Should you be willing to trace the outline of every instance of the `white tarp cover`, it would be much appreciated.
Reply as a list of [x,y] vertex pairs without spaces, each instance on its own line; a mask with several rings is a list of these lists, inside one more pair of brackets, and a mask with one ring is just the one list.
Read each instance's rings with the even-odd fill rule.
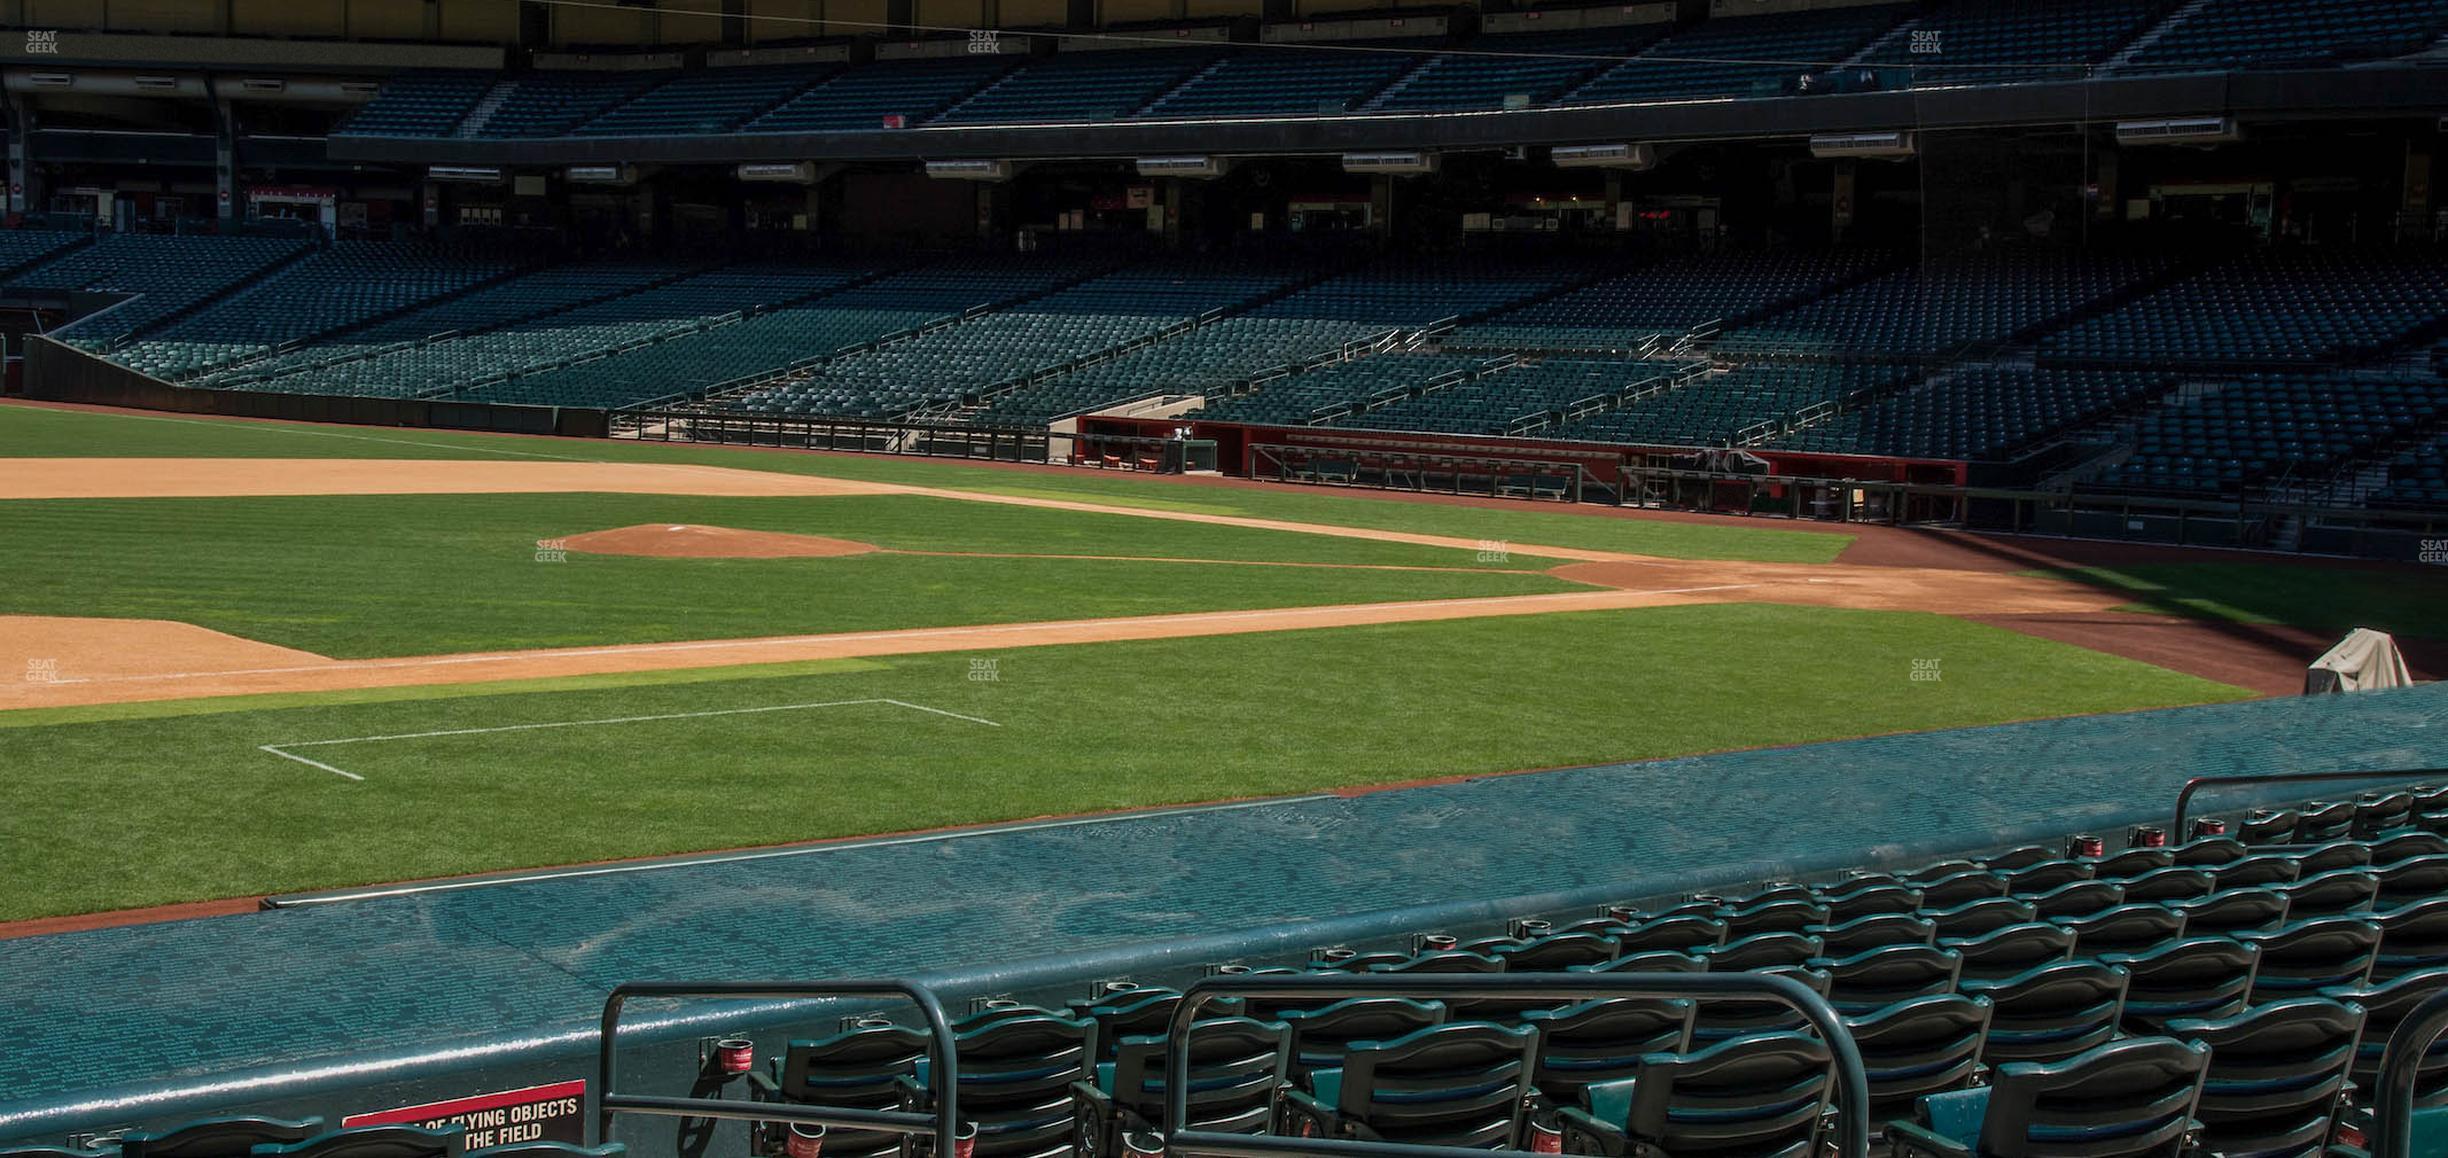
[[2310,665],[2306,672],[2305,695],[2327,694],[2406,686],[2412,682],[2405,663],[2391,636],[2371,629],[2357,628]]

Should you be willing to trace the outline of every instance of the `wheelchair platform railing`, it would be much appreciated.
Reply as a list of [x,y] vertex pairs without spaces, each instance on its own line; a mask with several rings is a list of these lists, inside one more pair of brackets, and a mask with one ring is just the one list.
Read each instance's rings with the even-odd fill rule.
[[2376,1081],[2378,1085],[2368,1140],[2371,1158],[2411,1158],[2413,1109],[2421,1069],[2429,1053],[2448,1028],[2448,989],[2429,995],[2405,1015],[2386,1041]]
[[[682,1118],[719,1119],[850,1128],[908,1135],[933,1134],[936,1155],[950,1155],[959,1131],[956,1040],[940,1000],[926,987],[909,981],[856,979],[813,982],[631,982],[615,987],[607,998],[602,1015],[599,1054],[598,1141],[610,1141],[615,1117],[621,1113]],[[751,1000],[813,1000],[846,997],[899,997],[918,1007],[932,1040],[932,1113],[622,1093],[617,1084],[618,1031],[625,1004],[632,998]]]
[[2177,795],[2173,822],[2168,832],[2173,840],[2185,840],[2192,801],[2201,791],[2254,785],[2347,782],[2351,781],[2406,782],[2448,778],[2448,769],[2432,769],[2302,772],[2210,776],[2188,779]]
[[1743,973],[1527,973],[1482,975],[1424,974],[1361,977],[1323,974],[1208,977],[1187,987],[1168,1028],[1165,1116],[1161,1128],[1167,1156],[1203,1155],[1215,1158],[1280,1158],[1285,1155],[1318,1155],[1342,1158],[1485,1158],[1489,1155],[1529,1155],[1527,1151],[1188,1130],[1178,1126],[1190,1120],[1189,1032],[1203,1007],[1225,998],[1290,1000],[1393,996],[1421,999],[1531,999],[1569,1002],[1611,998],[1772,1000],[1797,1010],[1828,1045],[1834,1063],[1840,1158],[1868,1158],[1870,1152],[1868,1076],[1859,1050],[1835,1009],[1821,996],[1791,978]]

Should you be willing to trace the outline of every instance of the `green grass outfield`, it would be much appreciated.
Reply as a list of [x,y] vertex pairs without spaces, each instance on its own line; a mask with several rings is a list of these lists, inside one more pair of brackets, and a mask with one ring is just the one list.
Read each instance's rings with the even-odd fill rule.
[[436,431],[214,420],[173,415],[125,414],[0,405],[0,457],[313,457],[602,461],[698,464],[1100,503],[1125,507],[1301,521],[1377,529],[1629,552],[1676,558],[1803,562],[1831,562],[1854,536],[1835,529],[1753,528],[1524,509],[1516,510],[1398,501],[1323,491],[1207,487],[1052,467],[1035,470],[996,469],[936,460],[592,440],[522,438]]
[[[2124,660],[1940,616],[1764,606],[1712,606],[1316,630],[1248,636],[1052,647],[822,665],[559,680],[535,690],[456,688],[24,711],[0,719],[0,919],[1106,809],[1783,744],[1895,731],[2239,698],[2242,691]],[[296,752],[365,777],[357,782],[258,750],[258,745],[887,698],[993,721],[997,726],[877,704],[314,746]],[[1937,682],[1909,678],[1922,660],[1938,661]],[[979,659],[993,660],[993,680],[973,679]]]
[[[1589,590],[1536,572],[1550,561],[1515,555],[1507,564],[1480,564],[1474,551],[905,495],[780,498],[549,494],[0,501],[0,557],[11,561],[0,613],[170,619],[341,659],[651,642]],[[1048,558],[949,557],[884,553],[809,559],[668,559],[568,553],[562,562],[538,562],[538,541],[594,530],[671,522],[817,534],[912,551],[1098,555],[1441,567],[1458,571],[1365,570]]]

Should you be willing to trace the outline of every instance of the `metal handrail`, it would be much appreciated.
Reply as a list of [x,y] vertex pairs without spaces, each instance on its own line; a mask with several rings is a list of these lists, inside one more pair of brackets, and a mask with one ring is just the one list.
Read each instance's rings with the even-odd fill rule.
[[[872,1130],[905,1135],[934,1133],[937,1155],[950,1155],[958,1130],[956,1039],[940,1002],[928,987],[897,979],[853,979],[813,982],[629,982],[615,987],[606,999],[601,1021],[598,1086],[598,1143],[610,1140],[615,1115],[627,1113],[674,1117],[800,1123]],[[617,1032],[626,1000],[634,997],[781,1000],[899,996],[917,1006],[933,1040],[933,1061],[929,1071],[935,1111],[877,1110],[699,1098],[622,1094],[617,1091]]]
[[2431,994],[2413,1008],[2391,1033],[2384,1047],[2377,1076],[2378,1089],[2368,1138],[2372,1158],[2410,1158],[2413,1102],[2421,1067],[2432,1047],[2448,1028],[2448,990]]
[[1529,1152],[1445,1146],[1240,1134],[1179,1129],[1189,1118],[1189,1031],[1201,1008],[1220,998],[1321,999],[1390,995],[1427,999],[1529,998],[1574,1001],[1608,998],[1768,998],[1797,1010],[1829,1045],[1836,1073],[1836,1104],[1843,1140],[1837,1151],[1840,1158],[1870,1158],[1868,1073],[1855,1041],[1827,1000],[1791,978],[1743,973],[1524,973],[1520,974],[1355,976],[1326,974],[1208,977],[1187,987],[1168,1027],[1165,1138],[1167,1155],[1208,1155],[1217,1158],[1279,1158],[1284,1155],[1337,1155],[1349,1158],[1486,1158],[1490,1154],[1525,1154]]
[[2189,779],[2178,793],[2173,823],[2169,831],[2177,840],[2185,833],[2192,798],[2202,789],[2252,784],[2317,783],[2356,780],[2414,780],[2448,777],[2448,769],[2433,769],[2305,772],[2206,776]]

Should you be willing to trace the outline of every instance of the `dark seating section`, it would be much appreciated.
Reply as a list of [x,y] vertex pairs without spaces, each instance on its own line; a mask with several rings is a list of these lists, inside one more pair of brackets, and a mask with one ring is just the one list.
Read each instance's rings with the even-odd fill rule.
[[1341,45],[1283,45],[1247,49],[1226,55],[1150,103],[1139,115],[1146,119],[1191,119],[1277,115],[1338,114],[1358,110],[1368,99],[1410,71],[1433,59],[1423,53],[1438,46],[1434,40],[1402,40]]
[[1364,106],[1370,111],[1404,112],[1485,110],[1544,104],[1654,41],[1672,26],[1661,23],[1607,28],[1481,36],[1468,44],[1468,51],[1436,56],[1379,94]]
[[806,89],[742,126],[746,132],[829,132],[882,129],[888,116],[912,127],[949,108],[1021,63],[1024,58],[1007,55],[980,54],[884,62],[843,72]]
[[132,295],[131,299],[62,327],[52,335],[90,349],[102,348],[165,319],[225,294],[308,250],[304,240],[268,237],[113,234],[87,246],[70,249],[58,257],[9,275],[7,289],[40,293],[96,292]]
[[1493,365],[1477,375],[1378,404],[1334,420],[1333,425],[1378,429],[1494,435],[1531,432],[1596,410],[1620,404],[1624,398],[1671,387],[1676,378],[1700,371],[1699,364],[1652,360],[1550,359]]
[[[472,128],[476,136],[531,138],[568,135],[591,119],[634,98],[672,76],[668,73],[539,70],[518,76],[505,93],[488,96],[473,113]],[[488,112],[482,105],[499,101]]]
[[2419,330],[2448,318],[2448,268],[2426,256],[2297,248],[2243,257],[2203,270],[2098,317],[2082,321],[2042,341],[2043,364],[2138,364],[2201,369],[2307,365],[2375,355]]
[[2174,24],[2157,40],[2135,53],[2127,68],[2139,70],[2182,69],[2206,67],[2315,65],[2399,55],[2419,51],[2448,31],[2448,4],[2435,0],[2212,0]]
[[1875,41],[1909,13],[1906,5],[1883,5],[1712,19],[1660,40],[1635,59],[1615,66],[1565,94],[1558,103],[1576,104],[1700,97],[1768,96],[1812,91],[1830,63],[1843,61]]
[[2059,251],[2025,252],[2004,251],[1980,256],[1934,259],[1731,330],[1716,348],[1733,355],[1856,356],[1906,357],[1938,355],[2021,336],[2159,273],[2166,263],[2149,258]]
[[2085,370],[2042,370],[2013,366],[1978,365],[1944,373],[1923,384],[1783,437],[1771,445],[1798,451],[2006,462],[2054,433],[2090,423],[2154,399],[2170,388],[2167,376],[2149,371]]
[[91,239],[87,234],[62,230],[15,229],[0,231],[0,278],[6,278],[19,270],[51,259]]
[[1557,438],[1668,446],[1727,446],[1751,430],[1762,438],[1786,432],[1795,413],[1810,407],[1861,401],[1918,376],[1915,367],[1892,363],[1811,362],[1785,363],[1756,362],[1695,378],[1672,390],[1569,422],[1548,433]]
[[1458,328],[1447,344],[1470,349],[1629,352],[1656,338],[1672,338],[1700,328],[1746,321],[1769,311],[1813,298],[1892,261],[1894,256],[1870,250],[1842,249],[1832,251],[1705,255],[1670,258]]
[[501,78],[493,73],[451,70],[423,70],[400,73],[385,81],[374,97],[333,130],[338,135],[410,137],[442,137],[452,135],[476,103],[488,93]]
[[2396,456],[2388,463],[2385,486],[2369,499],[2370,506],[2392,508],[2419,508],[2448,506],[2448,431],[2443,431]]
[[2177,0],[2061,0],[2044,5],[1991,3],[1987,0],[1944,0],[1913,22],[1909,35],[1885,42],[1866,59],[1875,65],[1909,67],[1916,86],[2079,81],[2174,8]]
[[1127,117],[1187,78],[1215,63],[1219,50],[1207,47],[1064,52],[1034,61],[992,83],[935,118],[937,125],[969,125],[1109,121]]
[[2321,482],[2339,465],[2379,450],[2439,420],[2448,409],[2448,383],[2359,378],[2272,375],[2201,387],[2199,392],[2144,415],[2137,428],[2135,453],[2100,479],[2104,486],[2199,494],[2231,494],[2276,481]]
[[290,266],[281,275],[255,284],[158,329],[113,352],[114,360],[157,377],[176,380],[265,354],[277,346],[392,315],[425,302],[446,298],[513,271],[520,256],[494,247],[457,247],[415,242],[340,241]]
[[821,66],[717,67],[670,76],[635,96],[573,127],[578,136],[655,136],[712,134],[730,131],[831,74]]

